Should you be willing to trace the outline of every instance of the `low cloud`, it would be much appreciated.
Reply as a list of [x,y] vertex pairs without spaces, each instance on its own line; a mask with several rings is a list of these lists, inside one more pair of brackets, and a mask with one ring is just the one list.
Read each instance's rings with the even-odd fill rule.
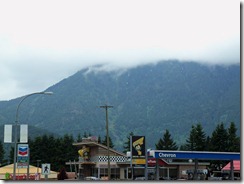
[[122,71],[132,67],[164,60],[195,61],[203,64],[218,65],[240,64],[240,2],[223,2],[187,1],[173,1],[167,2],[155,0],[147,1],[112,1],[108,0],[100,1],[90,0],[92,1],[73,1],[68,3],[57,1],[45,1],[37,6],[33,1],[16,2],[16,9],[10,2],[0,3],[0,20],[1,24],[0,37],[0,100],[7,100],[37,91],[41,91],[82,69],[88,67],[94,70],[94,66],[100,65],[99,70],[109,71],[118,70]]

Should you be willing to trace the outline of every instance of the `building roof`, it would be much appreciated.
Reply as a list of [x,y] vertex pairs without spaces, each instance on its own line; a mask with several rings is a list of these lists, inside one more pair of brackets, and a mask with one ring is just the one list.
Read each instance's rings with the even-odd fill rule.
[[[233,160],[233,168],[234,166],[233,170],[236,171],[240,171],[240,160]],[[231,170],[231,162],[229,162],[226,166],[222,168],[222,171]]]
[[[73,143],[74,146],[76,146],[80,147],[84,145],[91,147],[96,146],[100,147],[104,149],[107,149],[107,146],[103,145],[93,141],[87,141],[83,142]],[[111,148],[109,148],[110,152],[112,152],[120,156],[126,156],[126,155]]]

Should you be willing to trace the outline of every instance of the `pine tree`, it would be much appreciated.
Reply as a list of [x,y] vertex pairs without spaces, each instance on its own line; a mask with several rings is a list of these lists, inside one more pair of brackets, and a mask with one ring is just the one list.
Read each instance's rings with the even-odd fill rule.
[[78,151],[76,147],[72,145],[74,141],[73,136],[71,135],[65,134],[63,137],[62,142],[61,140],[61,145],[62,153],[63,154],[59,155],[59,161],[60,163],[59,168],[63,166],[64,168],[66,160],[70,160],[72,161],[76,159],[78,155],[77,152]]
[[205,151],[210,151],[211,145],[211,140],[209,136],[207,136],[206,140],[206,144]]
[[176,144],[171,137],[171,135],[167,129],[166,130],[166,131],[163,136],[163,139],[160,138],[157,144],[155,144],[156,148],[156,149],[161,150],[177,150],[178,148]]
[[[112,141],[110,135],[109,138],[109,147],[112,148],[114,147],[114,145]],[[100,143],[102,144],[106,146],[107,146],[107,136],[105,136],[103,141]]]
[[3,146],[2,142],[0,140],[0,164],[4,163],[3,162],[5,152]]
[[124,147],[123,153],[125,153],[129,151],[130,151],[130,136],[133,136],[135,134],[132,132],[131,131],[127,137],[126,141],[124,143],[123,149]]
[[195,143],[196,141],[196,146],[195,150],[198,151],[205,151],[206,145],[206,134],[204,132],[202,127],[200,123],[199,122],[196,126],[196,135],[195,139],[196,137]]
[[159,150],[165,150],[163,149],[164,145],[163,140],[160,138],[157,144],[155,144],[156,149]]
[[83,137],[83,138],[87,138],[88,136],[86,132],[84,132]]
[[216,128],[213,132],[211,138],[211,145],[210,149],[211,151],[224,152],[228,151],[227,145],[228,133],[226,129],[225,128],[223,123],[219,124],[218,124]]
[[101,144],[101,136],[99,134],[98,139],[98,143]]
[[82,142],[82,138],[80,134],[78,134],[76,142]]
[[10,163],[14,163],[14,147],[11,146],[10,152],[9,153],[9,157],[8,158]]
[[200,123],[199,122],[196,126],[192,125],[192,127],[189,138],[185,141],[187,142],[185,146],[186,149],[190,151],[205,151],[206,147],[206,134],[204,132],[202,127]]
[[185,149],[189,151],[195,151],[196,149],[196,141],[195,143],[196,137],[196,130],[194,125],[192,125],[192,126],[189,137],[186,141],[187,142],[185,146]]
[[232,152],[240,152],[240,139],[241,138],[237,137],[236,133],[237,129],[235,126],[235,123],[233,122],[231,122],[230,127],[228,129],[228,134],[227,151]]
[[52,165],[52,169],[56,171],[58,171],[60,167],[65,167],[68,169],[69,167],[65,165],[65,162],[70,160],[74,161],[73,160],[77,159],[78,155],[77,151],[78,151],[76,147],[72,145],[74,141],[73,136],[71,135],[65,134],[63,137],[55,138],[51,135],[51,136],[44,135],[41,137],[36,137],[34,141],[30,140],[29,141],[29,146],[31,151],[30,164],[32,165],[36,165],[37,161],[37,160],[41,160],[42,163],[51,163]]

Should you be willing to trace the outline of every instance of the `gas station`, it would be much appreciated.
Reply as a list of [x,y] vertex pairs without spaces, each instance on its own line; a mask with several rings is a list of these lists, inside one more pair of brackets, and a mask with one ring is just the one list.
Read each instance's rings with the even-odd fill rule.
[[148,156],[156,159],[156,180],[159,180],[159,159],[176,159],[185,160],[183,159],[190,160],[188,159],[194,160],[195,164],[193,176],[193,180],[197,180],[198,161],[201,160],[226,160],[230,161],[230,176],[231,180],[234,180],[234,168],[233,161],[236,160],[240,160],[240,153],[232,152],[214,152],[194,151],[176,151],[156,150],[151,150],[148,152]]

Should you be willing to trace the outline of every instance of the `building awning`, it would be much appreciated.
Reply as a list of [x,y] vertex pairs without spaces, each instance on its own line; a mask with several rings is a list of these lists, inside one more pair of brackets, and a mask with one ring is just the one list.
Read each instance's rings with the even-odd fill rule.
[[[233,160],[233,168],[234,166],[233,170],[236,171],[240,171],[240,160]],[[223,169],[222,167],[222,171],[227,171],[231,170],[231,162],[229,162]]]

